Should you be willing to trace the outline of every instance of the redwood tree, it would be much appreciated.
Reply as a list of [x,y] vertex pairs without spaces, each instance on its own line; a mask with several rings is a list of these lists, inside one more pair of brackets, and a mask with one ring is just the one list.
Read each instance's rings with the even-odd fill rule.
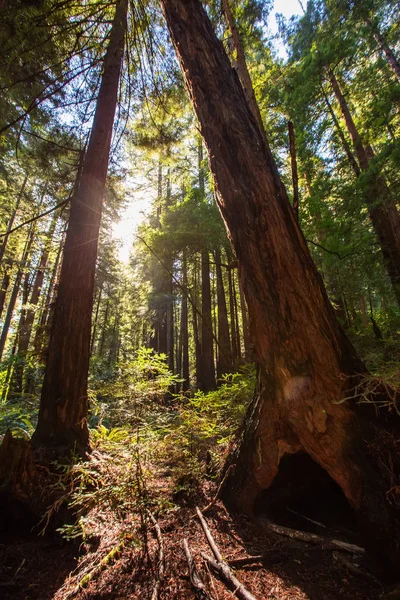
[[71,200],[71,208],[54,316],[50,338],[48,358],[44,380],[37,428],[32,440],[33,444],[48,447],[71,447],[75,444],[82,453],[89,445],[87,421],[88,404],[87,385],[90,352],[91,318],[93,303],[94,279],[101,214],[118,93],[119,82],[124,52],[124,42],[127,19],[128,0],[117,0],[115,4],[115,14],[103,63],[103,72],[91,134],[78,184]]
[[251,113],[237,75],[232,69],[221,42],[216,37],[206,13],[199,0],[160,0],[209,155],[211,169],[215,179],[219,207],[226,224],[239,264],[239,274],[250,314],[250,328],[259,370],[258,391],[251,405],[232,459],[236,467],[225,485],[225,497],[241,509],[250,512],[267,509],[274,481],[284,489],[288,487],[288,477],[277,478],[281,465],[296,456],[304,466],[316,465],[339,486],[357,515],[360,526],[372,548],[384,558],[388,569],[396,570],[400,556],[398,542],[400,531],[399,507],[395,492],[400,471],[395,435],[400,425],[391,414],[371,403],[359,405],[357,398],[345,400],[363,380],[366,370],[337,321],[302,234],[298,227],[270,151]]

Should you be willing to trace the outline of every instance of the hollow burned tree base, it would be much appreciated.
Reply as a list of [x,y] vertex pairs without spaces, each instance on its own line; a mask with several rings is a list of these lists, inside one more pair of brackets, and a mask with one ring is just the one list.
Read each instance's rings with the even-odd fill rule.
[[400,546],[400,420],[394,408],[378,408],[377,403],[350,405],[350,400],[340,404],[328,404],[321,399],[317,402],[299,393],[294,403],[272,389],[269,378],[260,372],[258,394],[251,404],[247,416],[230,455],[227,465],[235,465],[225,483],[222,494],[224,500],[231,508],[255,515],[263,515],[274,520],[286,519],[290,513],[308,516],[327,525],[357,532],[367,550],[381,566],[383,576],[399,578]]

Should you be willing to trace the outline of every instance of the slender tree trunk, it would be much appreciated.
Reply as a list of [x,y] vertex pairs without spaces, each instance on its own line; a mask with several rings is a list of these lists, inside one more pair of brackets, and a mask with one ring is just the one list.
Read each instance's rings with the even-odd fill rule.
[[229,326],[227,308],[223,279],[221,261],[221,253],[218,248],[215,252],[216,275],[217,283],[217,301],[218,323],[218,347],[217,370],[217,377],[220,379],[224,374],[232,372],[233,368],[233,363],[232,354],[229,331]]
[[17,392],[23,392],[24,365],[22,361],[25,360],[28,351],[31,338],[33,324],[35,316],[36,307],[39,301],[41,293],[50,250],[51,243],[58,218],[58,215],[54,215],[47,235],[47,241],[41,255],[40,261],[36,273],[32,287],[29,302],[29,308],[21,312],[21,320],[18,335],[18,352],[20,363],[14,370],[13,385],[13,389]]
[[30,253],[34,238],[35,229],[34,224],[32,224],[28,233],[21,259],[17,272],[13,287],[8,304],[7,310],[0,339],[0,361],[2,358],[3,354],[9,330],[15,306],[20,289],[24,272]]
[[[25,175],[22,186],[18,195],[14,209],[12,213],[8,224],[7,231],[0,246],[0,265],[2,262],[3,258],[7,245],[8,241],[9,233],[13,227],[14,222],[22,199],[24,194],[28,178],[28,174]],[[0,313],[1,315],[1,310]]]
[[87,385],[90,351],[91,319],[93,300],[94,279],[101,214],[109,157],[115,112],[118,99],[118,89],[124,51],[124,42],[127,18],[128,0],[117,0],[114,19],[103,64],[103,72],[92,129],[77,191],[71,200],[71,210],[49,347],[49,352],[44,379],[37,428],[32,439],[34,445],[64,448],[76,446],[82,453],[88,448],[89,440],[87,421],[88,404]]
[[238,309],[237,296],[235,282],[235,270],[232,270],[232,287],[233,297],[234,311],[235,331],[235,335],[237,346],[237,357],[240,362],[241,359],[241,340],[239,322],[239,314]]
[[10,282],[10,275],[11,263],[7,262],[5,266],[5,269],[0,289],[0,317],[2,315],[5,303],[5,301],[8,289]]
[[197,389],[203,389],[202,372],[202,360],[201,343],[199,327],[198,313],[196,309],[199,305],[198,296],[199,298],[199,289],[198,278],[199,280],[197,258],[195,257],[193,268],[193,291],[192,296],[193,302],[192,309],[193,327],[195,350],[195,363],[196,381]]
[[400,83],[400,64],[395,55],[393,51],[388,45],[385,38],[379,31],[376,26],[373,25],[371,21],[368,18],[365,23],[372,32],[374,38],[378,45],[378,46],[385,56],[388,63]]
[[239,355],[238,346],[238,342],[236,334],[235,306],[234,299],[234,295],[232,273],[232,268],[228,268],[228,278],[229,300],[230,324],[231,333],[232,351],[232,355],[234,364],[236,364]]
[[[188,320],[188,303],[187,296],[184,292],[182,296],[181,315],[181,334],[182,356],[182,378],[184,379],[182,386],[183,391],[187,391],[190,386],[189,359],[189,343]],[[186,252],[184,249],[182,260],[182,285],[187,294],[188,288],[187,265],[187,259]]]
[[299,194],[298,179],[297,160],[295,138],[294,126],[292,121],[288,121],[289,142],[289,146],[291,161],[292,182],[293,188],[293,208],[296,221],[298,222],[299,218]]
[[[381,248],[385,265],[397,299],[400,306],[400,215],[383,178],[377,175],[371,174],[365,193],[365,199],[368,209],[369,215]],[[372,148],[364,146],[338,82],[332,70],[329,70],[329,76],[332,87],[339,104],[355,149],[361,171],[367,171],[370,160],[373,156]]]
[[228,26],[231,32],[233,47],[236,57],[233,64],[237,72],[250,110],[266,142],[265,131],[261,115],[255,96],[251,78],[249,73],[243,48],[234,17],[230,8],[229,0],[222,0],[222,6],[224,11]]
[[[174,348],[175,344],[174,333],[174,310],[173,287],[173,281],[172,276],[169,275],[168,286],[168,292],[166,306],[166,316],[167,338],[167,346],[168,364],[170,372],[174,372]],[[171,274],[173,269],[173,262],[171,259],[170,266]]]
[[109,316],[110,305],[110,301],[108,298],[107,301],[105,309],[103,322],[99,347],[98,356],[101,358],[105,357],[104,356],[104,352],[105,342],[106,330],[108,322]]
[[98,293],[97,299],[96,306],[94,321],[92,330],[91,341],[90,350],[90,354],[93,355],[94,344],[95,342],[97,330],[98,321],[100,305],[102,294],[102,287],[100,286]]
[[201,323],[201,359],[202,381],[202,391],[208,392],[216,388],[214,361],[212,320],[211,301],[210,276],[210,262],[208,250],[204,249],[201,252],[201,281],[202,297],[201,312],[202,316]]
[[246,303],[243,291],[239,281],[240,305],[241,309],[243,328],[243,333],[245,360],[252,363],[253,357],[249,332],[249,326]]
[[361,171],[359,166],[352,152],[349,144],[345,136],[338,120],[329,99],[322,86],[321,87],[322,93],[329,112],[335,127],[343,146],[343,148],[350,164],[357,178],[360,175]]
[[366,304],[366,299],[364,295],[365,294],[361,294],[359,301],[361,316],[361,321],[363,329],[367,329],[368,325],[368,320]]
[[49,315],[51,311],[51,307],[52,303],[55,299],[56,285],[58,281],[59,267],[64,244],[64,238],[61,239],[53,267],[42,312],[39,323],[37,327],[33,344],[35,356],[41,355],[42,360],[44,360],[44,348],[47,347],[47,343],[49,331]]
[[[238,259],[240,277],[251,316],[251,330],[259,374],[258,391],[249,409],[231,461],[236,467],[228,476],[224,488],[224,497],[244,511],[267,511],[274,483],[288,495],[296,493],[296,487],[290,485],[290,477],[302,466],[301,477],[307,479],[312,466],[317,464],[320,474],[335,480],[355,512],[368,544],[394,573],[398,573],[400,521],[398,500],[391,488],[400,472],[396,443],[399,431],[398,417],[374,405],[360,405],[355,401],[346,400],[365,369],[337,321],[320,277],[313,263],[305,240],[296,223],[272,156],[254,122],[239,82],[199,0],[160,0],[209,154],[210,166],[215,179],[219,205]],[[389,462],[382,463],[382,449]],[[392,465],[391,473],[386,468],[387,463]]]

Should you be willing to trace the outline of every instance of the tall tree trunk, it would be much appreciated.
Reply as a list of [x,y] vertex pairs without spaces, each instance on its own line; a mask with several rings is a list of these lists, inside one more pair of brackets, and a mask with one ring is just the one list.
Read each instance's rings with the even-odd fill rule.
[[104,356],[104,352],[105,342],[106,330],[108,322],[110,306],[110,301],[111,300],[107,299],[106,305],[104,313],[103,325],[102,326],[100,342],[99,346],[98,355],[101,358],[105,357]]
[[235,282],[235,270],[232,270],[232,284],[233,300],[234,312],[235,332],[235,336],[237,344],[237,357],[240,362],[241,359],[241,340],[239,322],[239,314],[238,309],[237,296]]
[[388,45],[385,38],[380,32],[376,26],[368,19],[365,22],[368,27],[372,32],[374,38],[378,45],[378,46],[383,53],[389,65],[393,71],[399,82],[400,82],[400,64],[395,55],[393,51]]
[[[371,174],[367,184],[367,188],[364,194],[370,218],[382,250],[383,259],[397,299],[400,306],[400,214],[391,196],[385,181],[381,176]],[[367,172],[370,160],[373,156],[372,149],[364,146],[349,109],[348,105],[333,72],[330,68],[329,73],[330,81],[344,118],[357,156],[361,171]]]
[[198,270],[197,259],[195,258],[193,269],[193,287],[192,300],[193,298],[192,311],[193,327],[195,351],[195,361],[196,383],[198,389],[203,389],[202,374],[202,362],[201,343],[199,327],[198,313],[196,309],[199,305],[198,300],[199,293],[198,292],[199,285],[198,284]]
[[55,299],[56,286],[58,281],[59,271],[59,266],[64,245],[64,237],[63,237],[58,248],[50,279],[42,312],[38,326],[37,325],[33,346],[35,355],[40,356],[43,361],[44,357],[44,348],[47,348],[47,343],[49,332],[49,318],[52,303]]
[[250,110],[259,128],[260,132],[266,140],[264,126],[259,108],[256,99],[251,79],[247,65],[244,51],[234,17],[230,8],[229,0],[222,0],[222,5],[229,28],[231,32],[233,47],[236,57],[233,64],[237,72]]
[[183,293],[182,297],[181,312],[181,327],[180,331],[182,351],[182,368],[181,372],[183,380],[182,387],[183,391],[187,391],[190,387],[189,360],[189,343],[188,320],[188,301],[187,296],[188,288],[187,265],[187,261],[186,250],[184,250],[182,260],[182,286],[186,293]]
[[92,331],[91,338],[90,350],[90,354],[93,355],[93,351],[96,337],[100,306],[102,294],[102,288],[100,285],[97,297],[96,307],[95,314]]
[[2,315],[5,303],[5,301],[8,289],[10,282],[10,277],[11,263],[7,262],[5,266],[5,269],[0,289],[0,317]]
[[[276,479],[276,485],[290,495],[296,491],[285,476],[284,463],[292,467],[291,476],[298,464],[303,466],[302,477],[307,479],[311,466],[317,464],[321,474],[335,481],[356,513],[370,548],[380,553],[388,568],[398,572],[400,521],[398,500],[391,489],[400,472],[396,441],[399,431],[398,417],[374,405],[360,405],[355,401],[346,400],[365,369],[337,321],[320,277],[313,263],[305,240],[296,223],[272,156],[254,122],[238,80],[199,0],[160,0],[209,154],[210,164],[215,180],[220,210],[228,229],[238,260],[240,277],[251,316],[251,330],[259,372],[258,391],[251,405],[231,460],[237,467],[229,475],[224,487],[225,498],[245,511],[266,510],[272,495],[272,485],[281,467],[281,477]],[[382,453],[390,460],[382,465]],[[387,463],[392,465],[390,474],[386,468]]]
[[294,126],[292,121],[288,121],[289,143],[289,148],[291,160],[292,183],[293,191],[293,208],[295,217],[297,222],[299,221],[299,193],[298,178],[297,161],[296,148]]
[[8,224],[6,233],[0,246],[0,264],[1,264],[7,245],[8,241],[9,233],[13,227],[14,222],[22,199],[24,194],[28,178],[28,174],[26,174],[24,178],[22,186],[19,193],[17,197],[16,203],[12,213]]
[[231,335],[232,349],[232,353],[234,364],[236,364],[239,355],[238,344],[236,333],[235,305],[234,299],[233,280],[232,276],[233,270],[232,268],[228,268],[228,278],[229,300],[230,323]]
[[208,392],[216,388],[214,361],[213,340],[211,301],[210,276],[210,263],[209,254],[207,249],[201,250],[201,285],[202,295],[201,312],[202,316],[201,323],[201,359],[202,381],[202,391]]
[[330,101],[322,86],[321,85],[321,90],[326,104],[331,117],[342,144],[350,165],[354,172],[357,178],[360,175],[361,171],[353,153],[352,152],[349,144],[344,134],[340,124],[337,118]]
[[15,306],[19,292],[20,292],[21,284],[24,272],[30,253],[34,238],[35,228],[33,223],[29,230],[20,262],[9,301],[0,339],[0,361],[2,358],[3,354],[9,330]]
[[249,325],[246,302],[243,291],[239,281],[240,304],[242,317],[243,329],[244,351],[244,357],[247,362],[251,362],[253,360],[250,336],[249,333]]
[[28,309],[22,311],[20,325],[18,333],[18,346],[17,350],[20,360],[19,366],[15,368],[13,380],[14,381],[13,388],[16,392],[23,392],[24,363],[21,361],[25,360],[28,351],[31,338],[33,324],[35,316],[36,307],[39,301],[42,289],[46,267],[48,260],[51,243],[58,218],[58,215],[54,215],[47,234],[47,240],[44,247],[32,286]]
[[44,379],[37,428],[32,439],[33,444],[59,448],[76,446],[82,453],[89,445],[87,421],[88,402],[87,383],[90,353],[91,319],[93,300],[94,279],[100,222],[115,112],[118,98],[118,89],[124,51],[124,42],[127,18],[128,0],[117,0],[114,19],[103,64],[103,72],[91,134],[76,194],[71,199],[71,210],[49,347],[49,352]]
[[224,374],[232,372],[233,368],[233,363],[232,354],[229,331],[229,326],[227,308],[224,285],[222,272],[221,257],[221,253],[218,248],[215,252],[216,275],[217,283],[217,302],[218,324],[218,346],[217,369],[217,377],[220,379]]

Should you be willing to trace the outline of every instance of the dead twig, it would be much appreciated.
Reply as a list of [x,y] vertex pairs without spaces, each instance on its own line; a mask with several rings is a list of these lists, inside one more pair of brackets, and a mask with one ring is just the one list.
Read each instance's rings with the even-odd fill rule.
[[195,591],[196,597],[202,600],[212,600],[212,597],[207,593],[205,585],[200,576],[197,570],[193,557],[192,557],[188,543],[186,539],[184,539],[182,545],[185,553],[189,571],[189,575],[190,581]]
[[204,560],[218,573],[221,578],[232,590],[235,595],[241,600],[256,600],[256,599],[233,574],[227,564],[222,562],[217,562],[212,558],[206,554],[202,553]]
[[355,554],[365,554],[365,549],[356,545],[339,540],[332,539],[316,534],[308,533],[278,525],[269,521],[264,519],[258,520],[269,530],[280,535],[305,542],[308,542],[320,544],[323,549],[330,550],[332,549],[339,550]]
[[151,600],[157,600],[159,595],[160,588],[164,578],[165,572],[165,566],[164,551],[163,540],[160,526],[151,511],[147,511],[150,519],[155,529],[158,545],[159,550],[158,561],[158,571],[157,580],[153,588]]
[[254,596],[246,589],[232,573],[227,563],[223,560],[222,556],[210,531],[202,513],[198,507],[196,507],[196,512],[209,544],[215,557],[216,561],[207,555],[201,554],[206,561],[221,577],[226,584],[232,589],[236,596],[242,600],[256,600]]
[[230,465],[224,475],[213,498],[209,504],[203,509],[203,513],[204,513],[210,510],[215,504],[219,497],[222,488],[228,476],[233,469],[234,469],[235,465]]
[[196,507],[196,512],[211,549],[216,559],[219,563],[223,562],[222,556],[214,540],[202,513],[198,507]]

